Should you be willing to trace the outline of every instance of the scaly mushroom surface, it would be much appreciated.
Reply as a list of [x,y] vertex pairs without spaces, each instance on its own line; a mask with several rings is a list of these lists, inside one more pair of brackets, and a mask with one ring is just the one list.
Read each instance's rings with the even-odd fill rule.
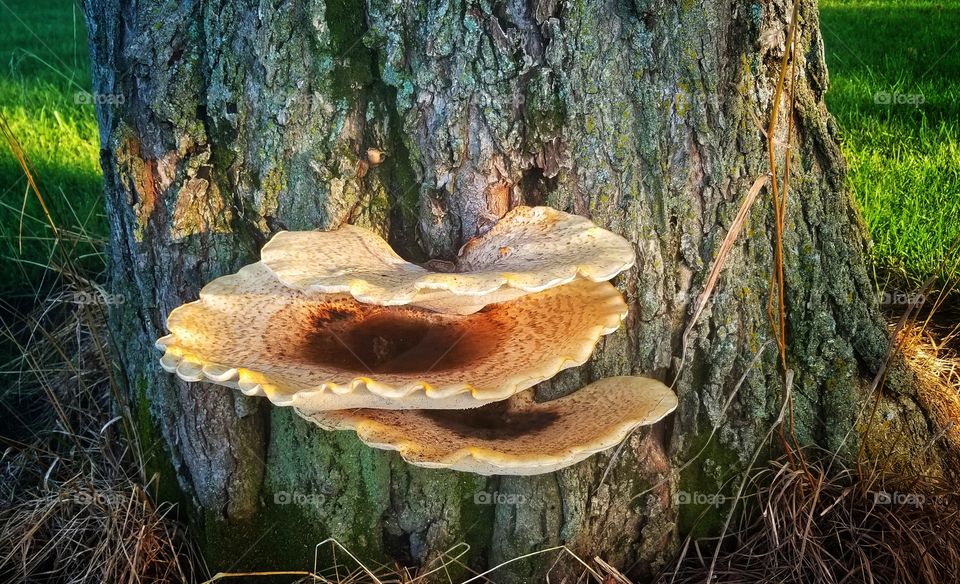
[[559,470],[618,444],[636,427],[656,423],[677,407],[677,396],[661,382],[646,377],[627,376],[605,378],[567,396],[543,403],[534,402],[531,391],[522,392],[504,401],[469,410],[445,411],[429,410],[399,411],[364,409],[310,413],[297,410],[298,414],[327,430],[353,430],[364,443],[374,448],[398,451],[407,462],[423,467],[445,468],[485,475],[535,475]]
[[569,283],[578,277],[597,282],[606,281],[635,264],[633,245],[622,237],[595,225],[584,217],[561,212],[548,207],[517,207],[505,215],[489,232],[468,242],[461,250],[453,272],[434,272],[401,259],[380,236],[364,228],[348,225],[334,231],[279,232],[262,249],[262,262],[286,285],[309,292],[348,293],[361,302],[386,306],[411,305],[445,313],[470,314],[488,305]]
[[207,381],[236,388],[249,395],[266,395],[274,404],[314,411],[353,408],[430,409],[469,408],[507,398],[565,369],[586,362],[600,337],[617,329],[628,310],[618,290],[609,283],[582,279],[488,307],[471,315],[443,314],[408,306],[387,307],[359,302],[350,295],[306,293],[284,285],[260,262],[205,285],[198,300],[177,308],[168,317],[169,334],[156,342],[164,352],[160,365],[188,381]]

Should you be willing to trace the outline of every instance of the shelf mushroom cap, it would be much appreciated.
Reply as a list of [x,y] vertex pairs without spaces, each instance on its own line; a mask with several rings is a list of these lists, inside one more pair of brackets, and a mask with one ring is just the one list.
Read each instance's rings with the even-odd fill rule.
[[398,451],[406,461],[417,466],[451,469],[485,475],[535,475],[559,470],[618,444],[635,428],[656,423],[677,407],[677,396],[661,382],[646,377],[626,376],[605,378],[562,398],[542,403],[533,402],[532,391],[520,393],[507,400],[472,410],[446,411],[427,410],[403,411],[361,409],[314,413],[296,412],[326,430],[353,430],[363,442],[374,448]]
[[286,285],[301,290],[324,293],[348,293],[361,302],[388,306],[408,304],[444,313],[470,314],[489,304],[503,301],[568,283],[579,277],[598,282],[606,281],[635,264],[633,245],[622,237],[595,225],[584,217],[561,212],[548,207],[517,207],[508,213],[486,234],[470,241],[461,249],[454,273],[434,272],[401,259],[380,236],[364,228],[348,225],[334,231],[279,232],[262,249],[262,262]]
[[581,280],[487,308],[471,315],[441,314],[413,307],[385,307],[361,303],[346,294],[309,294],[284,286],[259,262],[208,283],[200,293],[200,299],[173,310],[167,320],[170,333],[156,342],[164,352],[159,364],[187,381],[207,381],[239,389],[246,394],[267,396],[274,404],[312,411],[353,408],[428,409],[470,408],[508,397],[588,359],[600,337],[617,330],[628,310],[618,290],[607,282]]

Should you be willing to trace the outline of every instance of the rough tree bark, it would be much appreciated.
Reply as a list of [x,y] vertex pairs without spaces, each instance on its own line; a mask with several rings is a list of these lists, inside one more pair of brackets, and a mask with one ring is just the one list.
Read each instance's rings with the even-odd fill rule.
[[[464,562],[479,569],[535,549],[562,543],[641,578],[656,569],[704,507],[673,504],[672,492],[716,492],[749,457],[781,407],[783,389],[766,309],[773,254],[772,209],[766,192],[755,205],[708,309],[695,328],[688,360],[679,372],[680,337],[716,252],[748,188],[768,167],[760,120],[768,120],[790,9],[784,0],[702,4],[684,1],[449,0],[434,2],[319,0],[141,2],[124,0],[84,0],[98,94],[123,94],[123,104],[98,107],[110,226],[113,286],[130,300],[111,314],[129,386],[140,415],[145,450],[168,493],[182,492],[213,568],[308,567],[315,543],[333,535],[362,557],[422,566],[461,540],[471,545]],[[540,397],[558,396],[602,376],[640,373],[677,381],[680,406],[673,419],[631,437],[618,458],[602,454],[569,469],[546,476],[490,478],[409,467],[392,453],[370,450],[348,433],[323,433],[285,410],[223,388],[183,383],[160,369],[152,346],[171,308],[195,298],[203,283],[257,259],[259,246],[277,229],[331,228],[350,222],[377,228],[408,259],[451,258],[461,244],[517,204],[545,204],[584,215],[635,242],[638,266],[615,280],[631,305],[626,327],[603,341],[592,361],[538,388]],[[792,136],[784,114],[776,139],[793,147],[794,174],[785,235],[789,361],[796,374],[794,422],[799,440],[835,448],[851,423],[858,376],[877,367],[885,348],[885,334],[864,265],[865,237],[844,185],[835,127],[822,102],[827,83],[815,1],[802,1]],[[526,581],[547,569],[553,559],[536,558],[505,567],[497,581]],[[477,505],[480,490],[525,495],[524,505]],[[720,406],[758,350],[767,348],[725,415]],[[702,448],[713,425],[720,429],[698,462],[679,472],[680,464]],[[282,491],[323,497],[276,505],[274,495]],[[381,165],[367,164],[368,147],[388,153]]]

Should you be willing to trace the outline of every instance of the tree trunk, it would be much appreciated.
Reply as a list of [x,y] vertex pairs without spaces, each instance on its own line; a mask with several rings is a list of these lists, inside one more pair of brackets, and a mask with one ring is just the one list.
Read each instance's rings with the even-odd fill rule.
[[[363,559],[424,566],[460,541],[471,545],[462,562],[478,570],[536,549],[562,544],[587,557],[597,555],[640,579],[655,571],[705,507],[675,504],[675,493],[715,493],[748,462],[782,407],[784,390],[766,309],[774,252],[772,207],[766,189],[753,208],[707,309],[693,330],[688,357],[680,368],[681,336],[721,243],[749,187],[770,168],[760,120],[769,119],[791,6],[779,0],[758,3],[590,2],[543,0],[412,2],[321,0],[140,2],[85,0],[97,93],[123,96],[122,104],[98,106],[111,240],[112,285],[129,301],[111,314],[129,387],[139,412],[144,449],[168,496],[182,492],[213,569],[309,568],[315,543],[333,536]],[[462,244],[517,204],[546,205],[583,215],[635,242],[638,265],[615,280],[631,306],[625,327],[603,340],[591,361],[538,387],[539,397],[552,398],[608,375],[645,374],[676,383],[681,405],[672,419],[630,437],[618,457],[603,454],[549,476],[492,478],[410,467],[395,454],[369,449],[348,433],[325,433],[284,409],[221,387],[185,383],[160,370],[152,342],[165,333],[165,316],[210,280],[257,259],[260,246],[278,229],[329,229],[351,222],[375,228],[409,259],[452,258]],[[795,372],[793,421],[799,441],[835,448],[852,423],[859,374],[879,366],[887,340],[864,265],[865,235],[844,186],[844,167],[823,97],[827,82],[815,2],[803,1],[800,11],[793,133],[788,137],[785,97],[776,140],[793,148],[793,174],[784,239],[789,365]],[[496,581],[532,581],[551,567],[553,556],[540,556],[504,567]],[[483,505],[479,493],[523,494],[525,503]],[[747,377],[726,414],[721,406],[742,375]],[[367,160],[369,147],[387,152],[382,165]],[[720,515],[714,511],[695,528],[710,531]],[[704,448],[697,462],[681,470],[682,463]]]

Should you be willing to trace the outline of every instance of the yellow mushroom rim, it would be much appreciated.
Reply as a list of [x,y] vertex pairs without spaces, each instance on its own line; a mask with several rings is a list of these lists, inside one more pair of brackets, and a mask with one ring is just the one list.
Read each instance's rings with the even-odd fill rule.
[[677,396],[661,382],[646,377],[627,376],[605,378],[562,398],[542,403],[535,403],[529,390],[505,400],[476,409],[455,411],[413,410],[400,411],[361,409],[310,413],[297,410],[299,415],[327,430],[353,430],[364,443],[374,448],[397,451],[408,463],[429,468],[445,468],[484,475],[532,475],[556,471],[616,445],[637,427],[657,423],[677,407]]
[[380,236],[364,228],[348,225],[334,231],[279,232],[262,249],[262,262],[287,286],[310,292],[349,294],[361,302],[386,306],[411,305],[445,313],[470,314],[486,306],[569,283],[579,277],[596,282],[609,280],[635,263],[633,245],[622,237],[595,225],[585,218],[544,207],[517,207],[508,213],[487,233],[468,242],[461,250],[453,272],[433,272],[400,258]]
[[202,289],[199,300],[179,307],[170,313],[167,323],[170,334],[158,340],[162,367],[188,381],[207,381],[235,388],[249,395],[264,395],[277,405],[296,407],[308,412],[352,408],[429,409],[469,408],[504,399],[587,360],[601,337],[618,329],[628,309],[620,293],[609,283],[578,279],[571,283],[487,307],[471,315],[443,314],[408,306],[387,307],[361,303],[350,295],[306,293],[283,285],[262,263],[254,263],[233,274],[216,279]]

